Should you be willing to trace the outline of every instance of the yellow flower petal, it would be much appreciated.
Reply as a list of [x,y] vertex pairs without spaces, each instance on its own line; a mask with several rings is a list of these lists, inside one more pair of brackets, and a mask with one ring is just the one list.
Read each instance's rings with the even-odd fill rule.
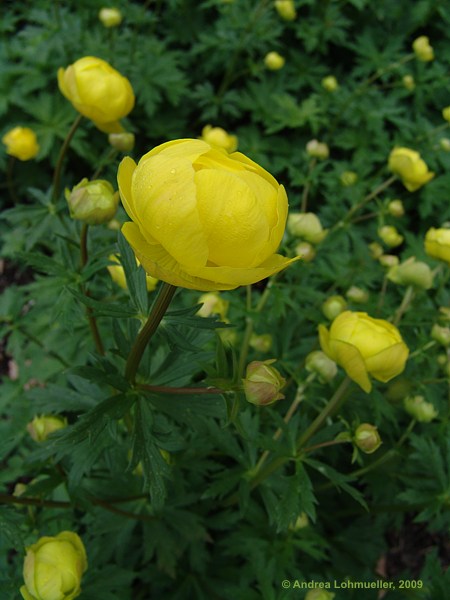
[[399,373],[399,365],[404,365],[409,355],[409,351],[407,347],[403,342],[399,342],[375,355],[365,359],[366,366],[370,374],[376,379],[385,383],[389,381]]
[[340,340],[330,339],[329,343],[332,354],[336,363],[343,367],[349,377],[354,381],[367,393],[371,392],[372,386],[368,374],[365,363],[361,354],[356,347],[346,342]]

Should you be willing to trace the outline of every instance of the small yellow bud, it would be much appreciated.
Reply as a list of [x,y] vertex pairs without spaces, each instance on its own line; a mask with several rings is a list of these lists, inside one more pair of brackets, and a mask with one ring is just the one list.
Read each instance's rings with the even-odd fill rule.
[[229,305],[229,301],[224,300],[218,292],[211,292],[203,294],[199,297],[198,302],[202,303],[202,307],[198,310],[196,314],[201,317],[206,318],[215,315],[219,315],[222,321],[225,319],[228,309]]
[[442,115],[444,119],[445,120],[449,122],[450,122],[450,106],[446,106],[442,111]]
[[401,245],[404,239],[403,236],[400,235],[395,227],[386,225],[378,229],[378,235],[386,245],[393,248]]
[[272,345],[273,339],[271,334],[263,334],[259,335],[252,333],[250,340],[250,347],[259,352],[266,353],[271,349]]
[[396,147],[391,152],[388,159],[388,167],[391,172],[400,177],[404,186],[408,191],[413,192],[420,188],[432,179],[435,174],[429,171],[428,167],[418,152],[405,147]]
[[285,62],[285,58],[278,53],[279,52],[272,51],[265,56],[264,61],[266,68],[270,70],[279,70],[284,67]]
[[383,253],[383,249],[381,245],[377,242],[373,242],[369,244],[369,250],[371,255],[374,260],[379,259]]
[[430,228],[426,234],[424,244],[426,254],[434,258],[442,260],[446,262],[450,265],[450,229],[444,228],[437,229],[435,228]]
[[99,19],[106,28],[117,27],[122,21],[122,16],[121,12],[117,9],[113,8],[102,8],[99,13]]
[[429,43],[429,38],[426,36],[420,36],[413,41],[412,47],[417,59],[423,62],[428,62],[434,60],[434,52],[432,47]]
[[450,347],[450,327],[444,327],[436,324],[432,326],[431,334],[431,338],[436,341],[440,344],[446,347]]
[[400,264],[390,268],[387,274],[389,280],[401,285],[410,285],[426,290],[431,288],[433,281],[433,275],[429,266],[425,263],[420,261],[416,261],[415,257],[412,257]]
[[450,152],[450,139],[448,138],[441,138],[439,142],[440,143],[440,147],[443,151],[448,152]]
[[120,133],[109,133],[108,138],[109,144],[115,149],[122,152],[129,152],[134,149],[135,141],[135,134],[128,132],[122,132]]
[[102,180],[89,181],[86,177],[81,182],[74,187],[71,191],[65,189],[65,196],[69,207],[70,215],[73,219],[83,221],[89,225],[96,225],[105,223],[111,220],[114,216],[117,210],[119,198],[119,193],[114,191],[113,187],[108,181]]
[[322,79],[322,83],[321,81],[322,86],[326,91],[331,93],[337,90],[339,86],[337,79],[333,76],[331,75]]
[[27,161],[36,157],[40,148],[35,133],[29,128],[19,126],[10,130],[2,137],[2,141],[6,148],[7,154],[16,158],[22,161]]
[[287,21],[294,21],[297,15],[293,0],[275,0],[274,4],[277,11],[281,18]]
[[378,259],[380,264],[384,267],[389,268],[393,267],[399,264],[399,260],[398,256],[385,254],[382,254]]
[[350,171],[344,171],[340,176],[340,180],[341,184],[345,187],[349,187],[354,185],[358,180],[358,176],[356,172]]
[[312,244],[318,244],[324,239],[327,234],[327,230],[323,230],[320,220],[314,213],[291,213],[288,215],[287,226],[288,232],[292,235],[300,238]]
[[27,426],[27,430],[34,441],[40,442],[45,441],[49,435],[55,431],[65,428],[67,425],[67,419],[64,417],[48,415],[41,416],[36,416]]
[[396,217],[400,217],[404,215],[405,213],[403,204],[401,200],[397,199],[389,202],[388,207],[388,211],[391,216]]
[[243,385],[244,391],[247,401],[253,404],[261,406],[267,406],[285,397],[279,392],[287,382],[281,375],[278,370],[271,366],[276,361],[274,359],[263,361],[253,361],[247,366],[245,379],[243,379]]
[[408,90],[409,91],[413,91],[415,88],[415,81],[413,77],[414,76],[408,75],[403,76],[402,81],[404,88]]
[[289,526],[289,530],[294,531],[298,531],[305,528],[309,526],[309,519],[306,513],[302,512],[297,518],[295,522]]
[[351,286],[347,291],[345,295],[347,299],[351,302],[359,304],[363,304],[369,301],[369,293],[367,290],[360,288],[356,286]]
[[326,318],[330,320],[334,320],[337,316],[346,310],[347,304],[346,300],[342,296],[338,295],[331,296],[322,304],[321,309]]
[[315,139],[311,139],[306,145],[306,151],[309,156],[313,158],[316,158],[320,160],[326,160],[329,156],[329,148],[327,144],[320,142]]
[[[115,255],[110,255],[108,258],[110,261],[117,264],[107,266],[110,275],[112,280],[123,289],[127,290],[127,284],[124,270],[121,264],[120,265],[119,257]],[[151,276],[146,273],[146,286],[148,292],[154,291],[157,285],[159,280]],[[139,266],[139,262],[136,258],[136,262]]]
[[13,493],[13,496],[19,497],[23,495],[26,491],[28,486],[23,483],[20,482],[15,485]]
[[367,454],[371,454],[377,450],[382,444],[381,438],[376,427],[372,425],[367,423],[362,423],[356,430],[354,436],[354,442],[357,447],[362,451]]
[[230,153],[235,152],[238,146],[238,140],[237,136],[228,134],[223,128],[219,127],[213,127],[210,125],[206,125],[203,129],[201,139],[213,147],[223,149]]
[[426,423],[431,421],[438,416],[438,412],[432,403],[426,402],[424,397],[420,395],[414,396],[409,396],[404,399],[404,407],[407,412],[415,419],[420,422]]
[[322,351],[313,351],[307,355],[305,362],[306,371],[315,373],[319,376],[319,380],[324,383],[329,382],[337,375],[337,364],[332,360]]
[[300,256],[304,262],[310,262],[314,259],[316,255],[316,251],[312,245],[308,242],[301,242],[295,246],[294,251],[296,256]]

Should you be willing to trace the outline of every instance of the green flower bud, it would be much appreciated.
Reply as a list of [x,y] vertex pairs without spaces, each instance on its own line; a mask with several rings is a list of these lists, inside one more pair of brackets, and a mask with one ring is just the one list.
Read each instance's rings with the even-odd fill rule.
[[399,259],[398,257],[394,255],[382,254],[378,259],[380,263],[383,267],[390,268],[395,266],[399,264]]
[[403,76],[402,81],[404,87],[409,91],[413,91],[415,88],[415,82],[414,77],[408,74]]
[[364,423],[359,425],[355,432],[354,437],[354,442],[357,447],[362,451],[367,454],[371,454],[377,450],[382,443],[381,438],[376,427],[368,423]]
[[433,274],[428,264],[416,260],[414,256],[402,263],[394,266],[390,268],[387,274],[387,278],[395,283],[402,285],[411,285],[424,290],[431,289],[433,282]]
[[279,70],[284,67],[285,62],[285,58],[277,52],[273,51],[267,54],[264,59],[264,63],[267,69],[272,70]]
[[341,184],[345,187],[349,187],[354,185],[357,181],[358,180],[358,176],[356,172],[350,171],[344,171],[340,176],[340,180]]
[[438,416],[438,412],[432,403],[426,402],[424,397],[420,395],[414,396],[409,396],[404,399],[404,407],[407,412],[415,419],[420,422],[428,423]]
[[313,351],[306,356],[305,366],[307,371],[316,373],[319,377],[319,380],[323,382],[329,382],[337,375],[337,366],[335,362],[329,358],[321,351]]
[[322,241],[327,234],[327,230],[323,230],[320,220],[314,213],[290,213],[287,222],[287,228],[290,234],[296,237],[298,237],[312,244],[317,244]]
[[305,241],[299,243],[295,246],[294,251],[296,256],[300,256],[304,262],[310,262],[314,259],[316,255],[316,251],[310,243]]
[[108,137],[109,144],[115,149],[122,152],[129,152],[134,149],[135,141],[135,134],[128,132],[122,132],[120,133],[110,133]]
[[117,209],[119,198],[119,193],[115,192],[111,184],[104,180],[98,180],[90,181],[85,178],[70,191],[66,188],[65,196],[68,203],[71,217],[74,219],[83,221],[89,225],[96,225],[108,222],[114,217]]
[[289,526],[289,530],[294,531],[298,531],[305,528],[309,526],[309,519],[306,513],[302,512],[297,518],[295,522]]
[[373,242],[369,244],[369,250],[371,255],[375,260],[380,258],[381,257],[383,253],[383,249],[381,245],[377,242]]
[[306,145],[306,151],[309,156],[313,158],[316,158],[320,160],[326,160],[329,156],[329,148],[326,143],[322,143],[315,139],[311,139]]
[[106,28],[117,27],[122,21],[122,15],[118,9],[114,8],[102,8],[99,12],[99,19]]
[[64,531],[53,537],[42,537],[34,544],[28,547],[24,562],[23,573],[25,585],[21,587],[20,591],[24,600],[72,600],[81,594],[81,578],[87,567],[87,557],[83,543],[77,534],[69,531]]
[[39,442],[45,441],[50,434],[67,426],[67,418],[58,416],[45,415],[40,417],[36,416],[27,426],[27,430],[34,441]]
[[446,347],[450,347],[450,327],[443,327],[437,324],[432,327],[431,334],[431,338],[436,341],[442,345]]
[[328,92],[332,93],[338,89],[339,85],[337,80],[335,76],[330,75],[324,78],[323,78],[321,83],[323,88]]
[[397,199],[389,202],[388,207],[388,211],[390,215],[397,218],[403,216],[405,212],[403,204],[401,200]]
[[400,235],[395,227],[391,226],[382,226],[378,231],[378,235],[387,246],[392,247],[397,247],[402,243],[404,238]]
[[439,142],[440,143],[440,147],[443,151],[448,152],[450,152],[450,139],[448,138],[441,138]]
[[348,300],[354,303],[361,304],[367,303],[369,299],[369,295],[368,291],[363,289],[356,286],[351,286],[347,291],[345,295]]
[[276,401],[284,398],[280,391],[287,382],[281,375],[278,370],[271,366],[276,361],[273,359],[264,361],[253,361],[247,366],[246,373],[246,377],[243,381],[244,390],[247,401],[255,405],[264,406],[272,404]]
[[254,333],[250,337],[250,346],[255,350],[263,353],[267,352],[271,349],[273,340],[272,335],[268,334],[264,334],[258,335]]
[[346,310],[347,306],[347,302],[342,296],[338,295],[331,296],[322,304],[321,309],[326,318],[330,320],[334,320],[337,316]]

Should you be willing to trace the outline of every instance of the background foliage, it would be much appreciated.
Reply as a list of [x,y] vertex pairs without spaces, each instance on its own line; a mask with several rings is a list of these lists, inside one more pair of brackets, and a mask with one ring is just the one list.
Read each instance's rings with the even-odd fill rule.
[[[0,168],[5,175],[1,198],[2,288],[0,307],[2,369],[0,470],[0,597],[17,599],[25,545],[65,529],[77,531],[86,545],[89,561],[81,599],[215,598],[236,599],[304,597],[305,591],[281,590],[281,580],[422,579],[424,589],[389,591],[384,598],[443,599],[448,588],[449,466],[449,389],[444,348],[430,341],[431,326],[439,320],[439,307],[449,307],[448,272],[443,264],[431,290],[417,292],[399,327],[413,355],[404,374],[389,385],[377,384],[369,396],[353,385],[341,409],[308,443],[316,446],[365,421],[377,425],[383,440],[381,449],[351,465],[352,449],[348,443],[322,448],[296,456],[296,441],[339,386],[343,373],[330,383],[309,382],[299,410],[286,425],[282,419],[306,378],[305,355],[318,348],[317,325],[326,321],[320,306],[330,294],[344,294],[354,284],[371,293],[362,310],[386,320],[399,308],[405,289],[386,281],[385,270],[367,249],[381,224],[396,225],[406,242],[393,252],[403,260],[412,255],[437,267],[423,252],[424,231],[450,220],[448,197],[450,156],[438,144],[447,126],[440,111],[450,103],[450,10],[444,1],[297,0],[297,20],[283,21],[268,0],[116,2],[125,19],[118,29],[106,30],[97,18],[102,1],[5,3],[0,28],[0,135],[19,123],[34,129],[41,147],[37,160],[11,165],[5,153],[0,153]],[[229,385],[239,379],[236,367],[248,322],[257,334],[272,333],[273,345],[266,355],[251,348],[247,360],[274,358],[287,381],[286,399],[266,409],[247,404],[241,391],[223,395],[150,393],[137,396],[122,376],[126,356],[149,305],[142,271],[136,267],[117,231],[102,226],[90,230],[88,265],[79,269],[79,223],[70,220],[63,196],[51,202],[52,174],[62,142],[77,114],[57,88],[56,70],[88,54],[103,58],[130,79],[138,100],[125,125],[136,134],[135,158],[167,139],[199,136],[208,122],[238,136],[240,149],[286,184],[292,211],[306,204],[330,231],[310,263],[295,264],[272,282],[222,294],[230,303],[228,318],[237,338],[232,346],[225,345],[215,331],[224,324],[195,316],[199,293],[180,290],[142,362],[141,379],[157,386]],[[85,120],[74,137],[65,167],[64,185],[71,187],[103,166],[102,176],[116,186],[117,156],[111,161],[106,136]],[[359,211],[349,212],[388,178],[387,157],[394,144],[418,149],[436,177],[418,192],[408,193],[398,180]],[[33,442],[25,427],[36,414],[65,414],[70,426],[41,443]],[[409,392],[423,394],[440,413],[432,423],[412,423],[401,402]],[[119,245],[127,272],[130,293],[116,287],[105,268]],[[410,57],[412,41],[421,34],[429,36],[437,59],[427,64]],[[97,317],[107,354],[101,357],[93,347],[83,303],[89,304]],[[314,137],[330,145],[330,158],[313,164],[304,147]],[[337,590],[335,599],[376,599],[377,590]],[[283,70],[268,71],[263,56],[274,49],[287,59]],[[402,199],[407,213],[399,220],[385,210],[393,198]],[[340,85],[332,94],[323,89],[321,80],[332,73]],[[271,451],[260,481],[255,468],[263,451]],[[23,505],[11,496],[18,482],[27,484]],[[353,170],[359,178],[353,186],[344,186],[339,176]],[[282,251],[293,256],[296,240],[286,234]],[[413,75],[416,89],[406,90],[402,76]],[[8,194],[7,178],[14,183],[15,199]],[[90,300],[80,292],[89,281]],[[273,435],[280,426],[284,433],[275,443]],[[306,527],[296,527],[299,515]],[[264,307],[256,309],[264,293]]]

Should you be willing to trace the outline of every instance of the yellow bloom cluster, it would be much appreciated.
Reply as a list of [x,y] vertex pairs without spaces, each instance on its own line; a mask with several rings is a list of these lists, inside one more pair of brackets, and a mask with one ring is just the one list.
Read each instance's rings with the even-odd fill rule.
[[388,166],[391,172],[399,176],[407,190],[411,192],[415,191],[431,180],[434,176],[434,173],[429,171],[427,166],[421,157],[419,153],[408,148],[402,147],[397,147],[391,151],[388,161]]
[[36,157],[39,151],[39,145],[37,141],[36,134],[29,128],[17,126],[9,131],[1,138],[6,147],[7,154],[16,158],[22,161],[26,161]]

